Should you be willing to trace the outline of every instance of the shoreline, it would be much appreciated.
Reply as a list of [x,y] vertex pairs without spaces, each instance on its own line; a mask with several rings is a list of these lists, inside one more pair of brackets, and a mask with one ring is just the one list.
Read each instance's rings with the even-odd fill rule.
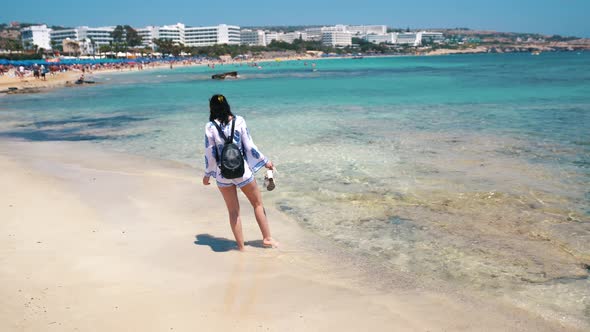
[[[16,77],[0,76],[0,96],[3,94],[17,94],[38,93],[52,89],[73,86],[75,81],[79,78],[82,72],[78,70],[72,70],[65,72],[60,72],[54,75],[49,74],[46,80],[38,79],[28,76],[22,79]],[[195,63],[180,63],[174,64],[174,68],[183,67],[203,67],[212,64],[218,66],[257,63],[270,63],[286,61],[318,61],[348,59],[352,59],[352,57],[342,56],[317,57],[300,55],[302,56],[285,57],[262,59],[258,59],[243,61],[230,61],[228,62],[218,61]],[[475,48],[457,49],[442,49],[419,54],[399,54],[367,55],[366,58],[385,58],[408,57],[439,56],[459,55],[494,54],[512,54],[527,53],[518,51],[490,53],[490,49],[484,46],[480,46]],[[120,69],[110,68],[87,72],[86,75],[92,76],[106,74],[121,74],[168,69],[170,65],[169,63],[159,63],[146,66],[141,70],[131,67]]]
[[118,330],[136,328],[147,330],[191,330],[197,325],[203,329],[246,330],[316,330],[337,329],[351,331],[389,326],[397,330],[462,330],[527,331],[577,330],[573,327],[548,321],[496,299],[433,290],[403,279],[369,273],[367,267],[336,251],[272,206],[266,206],[274,236],[282,243],[277,251],[260,248],[258,230],[248,203],[239,195],[243,208],[244,232],[249,245],[246,254],[235,251],[222,200],[213,186],[201,186],[193,169],[183,164],[106,151],[89,143],[0,141],[0,163],[5,171],[0,176],[7,195],[2,198],[0,233],[6,237],[0,246],[5,264],[0,277],[4,310],[0,315],[2,330],[60,330],[77,328],[83,330]]
[[0,94],[9,94],[32,93],[39,92],[55,88],[64,87],[67,85],[73,84],[74,81],[80,77],[80,73],[71,71],[71,72],[58,73],[54,76],[49,74],[46,80],[38,79],[31,77],[22,78],[12,77],[0,77]]
[[[23,78],[13,77],[6,75],[0,76],[0,95],[5,94],[37,93],[51,89],[72,86],[83,72],[77,69],[71,69],[66,72],[59,72],[55,74],[48,74],[46,80],[38,79],[31,76],[27,76]],[[320,58],[300,56],[296,57],[284,57],[243,61],[230,61],[228,62],[218,61],[183,63],[181,62],[173,64],[173,68],[184,67],[203,67],[213,64],[217,66],[230,65],[249,63],[270,63],[280,61],[315,60]],[[170,67],[170,63],[153,63],[145,66],[140,70],[134,67],[101,69],[92,71],[88,71],[84,74],[90,76],[105,74],[113,74],[120,73],[120,74],[167,69]]]

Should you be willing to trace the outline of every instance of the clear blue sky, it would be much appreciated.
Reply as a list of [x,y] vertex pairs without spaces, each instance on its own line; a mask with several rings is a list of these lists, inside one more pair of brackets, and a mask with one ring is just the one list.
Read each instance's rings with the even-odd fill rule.
[[170,24],[181,22],[191,26],[214,25],[222,23],[244,26],[258,25],[383,24],[393,27],[432,28],[468,27],[475,29],[569,35],[590,38],[590,0],[421,0],[417,1],[377,0],[308,0],[274,1],[220,0],[212,1],[184,0],[169,1],[131,0],[70,1],[62,0],[3,0],[0,10],[0,22],[18,21],[23,22],[41,22],[53,25],[76,26],[80,25],[101,26],[127,24],[137,27]]

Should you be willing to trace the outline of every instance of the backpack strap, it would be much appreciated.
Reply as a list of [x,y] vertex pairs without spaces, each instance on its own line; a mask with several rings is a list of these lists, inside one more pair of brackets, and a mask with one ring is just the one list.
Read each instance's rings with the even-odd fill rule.
[[224,142],[229,143],[233,142],[234,135],[235,121],[235,116],[232,120],[232,124],[230,137],[228,138],[226,137],[221,128],[215,121],[212,121],[213,125],[214,124],[218,131],[220,136],[224,141]]
[[235,117],[233,117],[232,121],[231,132],[229,140],[229,143],[232,143],[234,138],[235,119]]

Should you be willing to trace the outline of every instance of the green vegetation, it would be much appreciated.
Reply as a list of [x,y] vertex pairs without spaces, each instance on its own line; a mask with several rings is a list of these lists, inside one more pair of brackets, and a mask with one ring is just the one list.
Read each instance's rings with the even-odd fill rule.
[[50,26],[48,27],[52,29],[53,30],[62,30],[73,29],[72,27],[68,27],[60,26],[52,25],[54,26]]
[[389,49],[387,45],[383,43],[379,44],[374,44],[363,39],[359,38],[352,38],[352,43],[359,46],[358,47],[357,52],[359,51],[363,53],[386,53],[390,50]]
[[[340,49],[323,45],[320,41],[306,41],[298,39],[291,43],[273,40],[269,45],[265,46],[232,45],[222,44],[203,47],[190,47],[177,44],[168,39],[154,39],[154,44],[156,45],[157,51],[166,54],[178,55],[184,53],[195,55],[214,57],[218,57],[224,55],[229,55],[233,57],[247,54],[256,56],[264,52],[294,52],[302,54],[308,51],[320,51],[326,53],[332,53],[341,54],[354,52],[353,48],[346,48]],[[373,45],[377,52],[381,47]]]
[[295,25],[293,26],[259,26],[241,27],[242,29],[261,30],[266,30],[282,32],[286,33],[291,32],[299,31],[303,31],[307,28],[322,27],[320,26],[311,26]]
[[579,39],[579,38],[571,36],[563,36],[557,35],[553,35],[545,40],[555,42],[565,42]]
[[13,53],[11,54],[0,54],[0,58],[2,59],[13,60],[33,60],[42,59],[42,54],[38,53]]
[[[111,34],[113,40],[112,44],[108,47],[104,48],[105,52],[111,51],[116,52],[126,52],[130,48],[136,47],[142,45],[142,40],[137,31],[128,25],[117,25]],[[101,47],[101,51],[104,49]]]
[[0,37],[0,49],[2,49],[10,51],[22,51],[23,47],[21,41],[19,40],[4,38]]

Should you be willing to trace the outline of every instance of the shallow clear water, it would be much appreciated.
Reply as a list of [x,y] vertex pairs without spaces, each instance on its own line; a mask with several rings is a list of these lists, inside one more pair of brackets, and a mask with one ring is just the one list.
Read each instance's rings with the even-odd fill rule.
[[[588,323],[590,319],[589,245],[590,183],[590,53],[556,53],[537,56],[522,54],[376,58],[315,61],[318,71],[311,71],[311,61],[275,62],[263,65],[262,69],[243,66],[223,66],[215,68],[179,68],[122,75],[100,75],[95,79],[108,84],[57,90],[44,94],[0,96],[0,137],[17,137],[32,140],[88,140],[112,149],[185,162],[202,170],[203,129],[208,117],[208,97],[215,93],[226,94],[236,114],[245,116],[256,143],[278,166],[277,190],[264,197],[309,229],[359,254],[377,257],[387,268],[405,272],[423,279],[433,279],[497,294],[544,315]],[[210,74],[238,69],[241,79],[228,81],[210,81]]]

